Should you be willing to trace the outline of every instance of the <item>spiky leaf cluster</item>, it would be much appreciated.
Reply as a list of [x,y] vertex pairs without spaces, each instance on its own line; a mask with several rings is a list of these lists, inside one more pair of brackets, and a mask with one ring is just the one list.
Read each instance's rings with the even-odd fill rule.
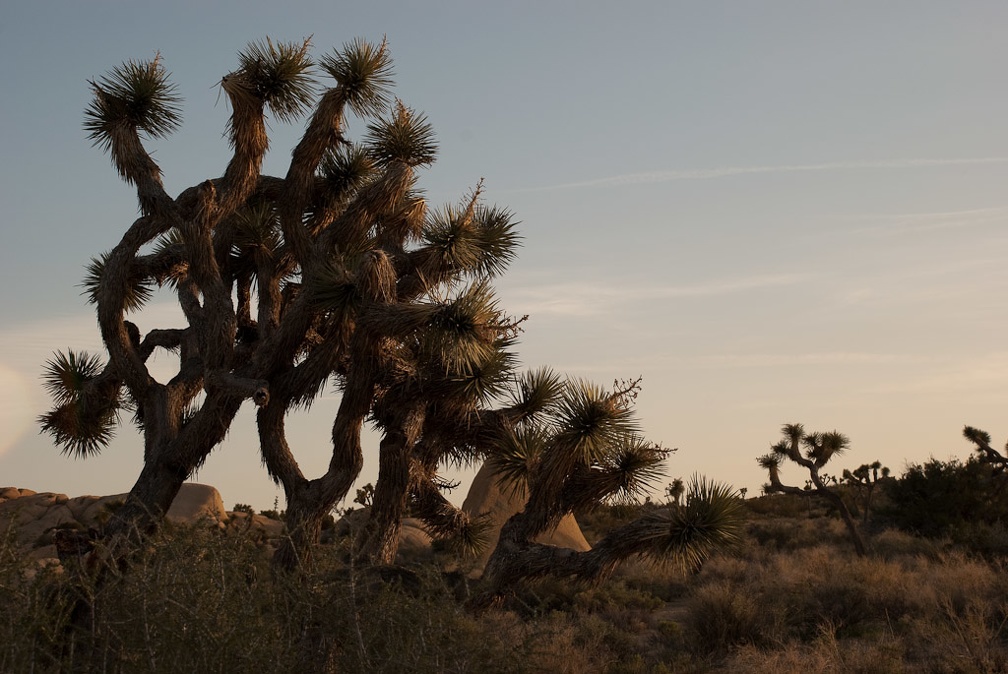
[[569,381],[558,401],[553,422],[553,444],[557,451],[575,456],[580,463],[589,464],[605,460],[613,449],[619,447],[628,439],[638,434],[639,428],[631,407],[621,404],[619,398],[596,384],[579,379]]
[[182,234],[177,228],[172,228],[158,237],[154,244],[150,259],[162,261],[162,270],[153,280],[160,285],[166,283],[173,287],[177,286],[178,282],[184,278],[189,266],[189,261],[185,258],[184,239]]
[[1008,464],[1008,442],[1005,446],[1005,453],[1003,454],[991,446],[991,437],[989,433],[974,427],[969,426],[965,426],[963,432],[963,436],[975,445],[975,448],[982,460],[1000,466],[1003,470]]
[[242,89],[264,103],[277,120],[288,123],[300,117],[313,104],[315,92],[315,81],[312,75],[313,64],[309,54],[310,42],[274,42],[268,38],[263,42],[251,42],[239,55],[239,70],[227,77],[238,77]]
[[124,128],[138,129],[153,139],[165,137],[177,129],[181,121],[180,102],[176,86],[168,80],[169,76],[160,61],[160,56],[148,61],[127,61],[92,83],[94,97],[85,112],[84,127],[93,143],[106,152],[110,151],[114,135]]
[[66,353],[58,352],[46,363],[43,375],[43,384],[55,403],[54,409],[38,418],[43,432],[49,433],[63,452],[82,458],[96,453],[110,441],[118,421],[119,397],[118,388],[112,384],[95,391],[94,384],[104,367],[99,357],[86,353],[70,351]]
[[232,245],[232,256],[239,261],[249,260],[252,264],[251,272],[255,275],[255,267],[258,263],[276,258],[283,244],[283,239],[275,209],[271,203],[263,202],[241,210],[236,217],[236,227]]
[[538,421],[553,408],[563,390],[564,383],[560,375],[546,367],[525,372],[515,380],[514,386],[510,389],[509,396],[510,402],[508,408],[516,416],[518,421],[525,423],[534,423]]
[[737,492],[731,486],[710,481],[703,477],[693,476],[687,488],[684,503],[680,505],[671,504],[654,515],[651,524],[651,535],[646,554],[660,563],[673,565],[685,571],[694,571],[715,552],[737,545],[740,539],[742,519],[742,503]]
[[541,427],[533,425],[520,428],[502,438],[488,459],[500,485],[509,496],[516,499],[524,497],[528,492],[528,487],[541,459],[549,440],[548,436]]
[[308,277],[305,285],[315,306],[329,314],[339,316],[346,320],[352,320],[362,306],[363,298],[356,285],[354,271],[355,261],[344,256],[329,259],[314,271],[312,276]]
[[641,438],[632,409],[632,396],[611,392],[584,380],[561,381],[552,371],[545,369],[528,373],[516,381],[509,410],[519,421],[517,428],[498,442],[488,460],[498,474],[500,485],[514,495],[540,491],[537,502],[552,513],[563,513],[574,507],[590,508],[606,501],[632,502],[652,490],[664,473],[664,462],[671,451]]
[[421,352],[426,360],[448,373],[464,373],[484,364],[496,356],[502,321],[502,313],[491,286],[486,283],[476,283],[464,289],[453,298],[434,307],[421,338]]
[[355,114],[361,117],[378,113],[389,106],[388,91],[393,83],[393,74],[392,61],[385,40],[377,46],[359,38],[345,45],[340,51],[322,58],[319,64],[329,75],[335,79],[341,89],[347,104]]
[[638,436],[634,436],[618,447],[600,464],[600,470],[610,474],[616,487],[608,496],[608,500],[617,503],[634,503],[653,491],[666,473],[664,464],[671,451],[659,445],[649,442]]
[[850,442],[848,437],[837,431],[830,432],[820,432],[809,434],[803,438],[803,443],[806,447],[806,455],[815,462],[816,466],[823,467],[833,456],[842,454],[849,446]]
[[472,209],[449,206],[434,214],[422,232],[430,267],[455,271],[471,277],[484,277],[491,278],[502,273],[514,257],[521,237],[517,234],[512,214],[505,209],[476,205]]
[[433,128],[424,114],[416,113],[398,101],[391,117],[368,125],[366,142],[373,157],[382,164],[400,162],[411,167],[431,164],[434,160],[438,149]]
[[[122,293],[124,308],[127,312],[139,311],[153,296],[152,280],[140,271],[138,267],[132,266],[130,276],[121,280],[125,287]],[[107,252],[96,258],[92,258],[86,269],[85,277],[81,284],[84,289],[83,293],[91,304],[97,304],[100,296],[100,290],[109,256]]]
[[362,186],[367,179],[373,175],[375,168],[375,163],[367,149],[359,145],[340,145],[327,151],[321,160],[319,172],[324,182],[326,193],[329,200],[336,204],[343,204],[355,190]]
[[103,363],[97,355],[90,354],[85,351],[77,352],[71,350],[66,353],[58,352],[46,362],[43,374],[43,386],[56,403],[62,404],[76,401],[83,394],[86,384],[99,374],[103,368]]

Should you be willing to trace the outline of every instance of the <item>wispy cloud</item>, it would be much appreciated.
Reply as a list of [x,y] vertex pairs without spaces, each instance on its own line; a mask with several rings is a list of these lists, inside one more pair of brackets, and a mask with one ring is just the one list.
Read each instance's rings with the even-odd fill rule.
[[975,401],[985,405],[1008,401],[1008,351],[994,351],[985,353],[956,356],[950,355],[936,358],[926,367],[921,368],[912,376],[879,382],[877,391],[886,395],[901,394],[940,396],[961,403],[965,400]]
[[540,191],[597,187],[613,187],[662,183],[692,180],[707,180],[751,174],[789,173],[873,169],[905,169],[969,165],[1002,164],[1008,163],[1008,157],[994,157],[970,158],[927,158],[868,161],[825,162],[819,163],[720,167],[631,173],[589,180],[526,189],[520,191]]
[[814,367],[847,369],[860,367],[869,369],[924,364],[928,361],[928,357],[910,354],[879,352],[837,351],[787,353],[736,353],[688,354],[667,352],[658,353],[622,354],[607,358],[603,361],[585,359],[575,356],[568,361],[560,360],[553,363],[558,369],[568,372],[576,372],[591,376],[596,373],[643,372],[653,375],[668,371],[683,372],[720,372],[729,377],[742,377],[741,381],[749,381],[741,371],[768,369],[782,371],[788,368],[807,368]]
[[697,367],[726,368],[754,368],[800,366],[880,365],[919,362],[921,357],[896,353],[831,351],[788,354],[722,354],[694,357],[690,362]]
[[795,274],[769,274],[744,277],[714,280],[707,283],[675,285],[620,285],[593,283],[545,283],[507,289],[501,292],[507,299],[507,305],[515,310],[536,315],[591,316],[606,312],[614,305],[649,301],[718,296],[742,293],[768,288],[793,285],[807,281],[809,275]]
[[854,233],[867,233],[879,235],[903,235],[910,232],[921,232],[984,226],[994,224],[1004,224],[1008,219],[1008,205],[998,207],[978,208],[950,211],[885,214],[871,214],[856,216],[853,220],[868,223],[864,226],[851,231]]

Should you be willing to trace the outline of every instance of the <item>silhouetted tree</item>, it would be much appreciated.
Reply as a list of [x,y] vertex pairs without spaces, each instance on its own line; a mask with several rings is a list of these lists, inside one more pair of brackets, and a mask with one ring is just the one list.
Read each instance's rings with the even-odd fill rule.
[[[829,488],[826,476],[819,473],[833,456],[841,455],[849,446],[849,438],[837,431],[806,434],[801,424],[788,424],[782,427],[783,439],[771,446],[771,452],[758,458],[758,463],[768,471],[769,483],[763,487],[766,493],[778,492],[799,495],[816,495],[830,502],[838,511],[847,527],[858,556],[866,555],[865,546],[852,515],[840,495]],[[809,474],[808,489],[785,485],[780,481],[780,466],[785,459],[805,468]]]
[[[379,472],[358,554],[375,562],[390,562],[396,554],[400,522],[407,506],[434,534],[470,548],[479,545],[479,527],[445,498],[438,472],[446,462],[509,461],[519,445],[528,449],[530,500],[522,521],[507,530],[506,551],[555,523],[557,515],[619,493],[637,493],[666,454],[625,432],[635,385],[612,394],[580,382],[566,383],[547,369],[519,375],[513,348],[523,319],[507,316],[495,298],[491,281],[506,269],[520,242],[511,212],[483,204],[481,184],[457,204],[430,211],[417,186],[417,169],[434,162],[437,146],[426,118],[390,98],[391,60],[386,45],[357,40],[315,61],[308,43],[252,43],[238,55],[239,67],[219,81],[232,110],[226,133],[233,152],[222,176],[204,180],[173,198],[165,192],[160,171],[142,138],[164,138],[180,124],[179,100],[160,59],[125,63],[94,83],[84,126],[124,180],[136,188],[141,213],[117,245],[90,264],[84,287],[95,308],[109,361],[73,351],[58,354],[47,364],[46,382],[55,404],[39,421],[66,453],[86,458],[106,445],[125,410],[144,436],[144,465],[135,485],[107,528],[108,536],[125,541],[156,526],[180,488],[223,439],[244,402],[254,402],[261,456],[268,473],[285,490],[287,535],[275,558],[286,569],[308,561],[326,515],[350,490],[363,464],[361,429],[368,419],[380,431]],[[308,407],[332,384],[340,394],[327,470],[314,478],[303,473],[285,431],[289,412]],[[283,177],[262,175],[261,166],[268,144],[266,113],[279,123],[310,115]],[[171,289],[184,316],[179,326],[141,329],[142,311],[157,287]],[[157,350],[175,355],[178,369],[166,382],[155,379],[146,363]],[[652,527],[605,560],[651,546]],[[368,126],[359,143],[348,139],[349,120],[355,116]],[[698,504],[721,492],[703,487],[693,500]]]
[[679,505],[681,499],[685,492],[685,482],[680,478],[676,478],[666,486],[666,496],[669,501],[677,505]]
[[[970,426],[965,426],[963,433],[964,437],[974,443],[977,452],[982,460],[996,467],[999,473],[1003,472],[1008,466],[1008,456],[1002,454],[990,446],[991,436],[986,432]],[[1006,454],[1008,454],[1008,444],[1006,444]]]
[[881,462],[877,460],[870,464],[863,464],[853,471],[844,468],[842,475],[842,482],[854,488],[857,492],[863,505],[863,523],[868,522],[873,494],[880,479],[888,478],[891,469],[882,466]]
[[639,518],[609,532],[588,551],[581,552],[535,543],[536,536],[555,528],[564,516],[609,500],[633,500],[651,488],[654,481],[662,475],[661,465],[669,450],[641,439],[632,411],[640,380],[616,385],[611,392],[578,380],[561,388],[558,401],[541,415],[517,426],[489,458],[506,485],[529,494],[524,510],[511,517],[502,528],[498,544],[486,565],[484,575],[491,597],[500,597],[525,580],[550,575],[596,582],[605,578],[625,559],[638,554],[675,564],[685,569],[696,569],[713,552],[736,542],[740,524],[740,501],[732,489],[697,477],[687,486],[685,502],[651,510]]
[[[440,495],[437,466],[478,412],[512,380],[512,345],[518,325],[499,309],[488,281],[507,266],[519,241],[509,212],[481,204],[479,187],[459,205],[431,213],[416,187],[416,169],[433,161],[437,147],[427,120],[397,101],[390,107],[391,62],[386,45],[356,41],[314,63],[307,43],[253,43],[239,55],[239,67],[219,82],[233,109],[227,132],[234,153],[222,177],[205,180],[172,199],[163,189],[159,169],[140,138],[165,136],[179,125],[178,99],[160,60],[126,63],[95,83],[85,125],[96,144],[109,153],[120,176],[137,188],[141,214],[115,248],[92,262],[85,282],[109,356],[107,365],[87,353],[57,354],[48,365],[47,382],[57,404],[40,423],[68,453],[89,456],[109,441],[122,409],[132,410],[145,442],[145,466],[125,505],[109,525],[110,534],[147,530],[158,522],[182,484],[222,440],[244,400],[255,402],[262,459],[270,475],[285,488],[288,536],[277,557],[287,567],[305,559],[326,513],[348,492],[362,465],[361,427],[369,416],[381,432],[380,470],[366,550],[379,559],[394,555],[398,517],[410,493],[435,528],[464,529],[468,518]],[[283,427],[289,411],[310,405],[333,382],[341,391],[341,402],[333,423],[331,460],[325,474],[311,479],[300,469]],[[281,123],[312,112],[284,178],[262,175],[267,110]],[[183,326],[142,332],[126,315],[141,310],[156,286],[171,286],[184,316]],[[179,370],[167,382],[156,381],[146,362],[158,348],[177,354]],[[369,122],[363,142],[352,144],[345,133],[351,114]],[[318,76],[332,79],[320,91]],[[422,436],[424,452],[412,455]]]

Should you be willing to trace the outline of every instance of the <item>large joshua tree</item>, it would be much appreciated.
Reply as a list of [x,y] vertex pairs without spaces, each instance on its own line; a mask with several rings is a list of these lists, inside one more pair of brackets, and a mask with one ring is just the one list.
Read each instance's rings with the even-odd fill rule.
[[[769,483],[763,488],[768,493],[785,493],[804,496],[811,493],[830,502],[840,514],[847,528],[858,556],[866,555],[865,545],[852,515],[840,495],[829,487],[824,475],[819,472],[833,457],[842,454],[849,446],[850,442],[848,437],[838,431],[806,433],[802,424],[787,424],[782,427],[783,438],[771,447],[771,452],[758,458],[759,465],[768,471]],[[780,478],[780,466],[786,459],[808,470],[810,490],[783,484]],[[806,450],[803,456],[802,447]]]
[[[144,466],[123,508],[116,513],[106,533],[120,538],[155,527],[183,483],[219,444],[247,400],[258,407],[256,420],[263,464],[286,494],[288,534],[275,559],[288,568],[307,561],[325,515],[348,493],[363,464],[361,429],[368,420],[380,431],[379,468],[370,519],[357,553],[380,563],[394,559],[402,515],[408,505],[438,535],[472,547],[479,544],[479,526],[446,500],[438,470],[446,463],[514,455],[514,438],[530,444],[534,435],[550,447],[529,460],[531,484],[533,525],[521,528],[516,540],[533,535],[573,506],[645,483],[665,454],[660,449],[609,430],[608,414],[623,424],[630,413],[631,389],[608,394],[587,385],[566,383],[547,369],[518,375],[513,348],[522,320],[509,317],[497,303],[491,282],[512,260],[519,240],[510,212],[483,204],[481,184],[456,205],[429,210],[416,185],[418,168],[433,162],[437,146],[426,118],[390,98],[391,62],[386,45],[356,41],[314,62],[307,43],[251,43],[239,56],[239,66],[219,82],[232,107],[227,134],[234,152],[222,176],[205,180],[173,198],[162,187],[161,173],[141,139],[164,137],[179,125],[179,101],[161,61],[127,62],[92,84],[94,98],[86,113],[86,128],[125,180],[136,187],[141,212],[115,248],[91,262],[85,284],[95,306],[108,360],[73,351],[57,354],[48,364],[46,379],[55,407],[39,421],[65,451],[84,458],[107,444],[124,409],[144,433]],[[305,476],[284,431],[289,411],[308,406],[331,384],[342,394],[333,422],[331,459],[324,475]],[[266,114],[283,123],[311,113],[283,178],[261,174],[267,144]],[[142,329],[126,315],[140,312],[158,286],[173,290],[185,320],[180,327]],[[167,382],[154,379],[146,362],[159,348],[177,354],[178,370]],[[348,139],[350,115],[368,124],[360,143]]]

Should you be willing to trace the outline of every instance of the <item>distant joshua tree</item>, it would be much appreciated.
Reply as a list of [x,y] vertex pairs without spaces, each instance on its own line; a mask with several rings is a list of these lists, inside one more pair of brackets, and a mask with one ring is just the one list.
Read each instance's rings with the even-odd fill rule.
[[882,466],[881,462],[877,460],[869,464],[863,464],[853,471],[844,469],[842,476],[842,482],[853,487],[858,493],[863,506],[863,523],[868,522],[871,503],[874,491],[880,479],[884,479],[890,476],[890,468]]
[[[838,511],[847,527],[858,556],[866,555],[866,549],[853,517],[840,495],[828,487],[826,475],[820,475],[820,469],[824,467],[832,457],[843,453],[849,446],[849,438],[837,431],[806,434],[801,424],[788,424],[782,427],[783,439],[771,446],[771,452],[758,458],[759,465],[768,471],[769,483],[763,487],[766,493],[785,493],[799,495],[816,495],[830,502]],[[783,484],[780,479],[780,466],[786,459],[808,470],[809,476],[808,489]],[[804,456],[801,450],[805,448]]]
[[[1001,473],[1008,469],[1008,455],[1003,455],[990,446],[991,438],[989,433],[970,426],[965,426],[963,432],[964,437],[974,443],[976,449],[982,460],[994,466]],[[1006,444],[1006,454],[1008,454],[1008,444]]]
[[[110,541],[131,542],[157,526],[181,487],[225,437],[243,403],[254,403],[262,463],[286,496],[286,536],[274,560],[285,569],[309,562],[326,516],[349,491],[364,464],[361,430],[366,421],[379,430],[378,475],[370,500],[369,520],[355,554],[368,562],[389,563],[396,556],[402,517],[408,508],[435,536],[471,549],[479,545],[479,527],[443,495],[450,485],[438,476],[444,465],[493,460],[530,495],[525,510],[508,522],[487,571],[499,586],[544,573],[598,577],[630,553],[700,558],[732,534],[724,488],[700,483],[674,519],[639,523],[575,563],[529,542],[569,511],[642,490],[658,473],[667,452],[639,438],[631,421],[637,382],[610,392],[585,382],[567,381],[547,369],[519,373],[514,347],[524,319],[505,314],[490,284],[512,261],[520,240],[510,211],[483,205],[481,183],[457,204],[430,211],[417,184],[419,169],[434,162],[437,146],[427,119],[390,96],[392,62],[386,45],[357,40],[315,61],[308,42],[250,44],[238,57],[238,68],[219,80],[231,110],[226,134],[233,153],[224,171],[170,197],[143,138],[163,138],[180,126],[179,100],[160,59],[125,63],[92,84],[93,97],[84,118],[93,143],[109,154],[119,176],[136,189],[140,214],[112,250],[91,261],[85,281],[109,360],[79,352],[58,353],[47,364],[46,383],[55,404],[39,423],[67,453],[84,458],[106,446],[125,411],[143,435],[143,470],[105,532]],[[289,412],[306,408],[333,386],[341,397],[332,425],[330,458],[321,476],[305,475],[284,428]],[[267,111],[276,123],[309,117],[283,177],[261,174],[268,141]],[[180,326],[142,328],[143,310],[157,287],[171,290],[182,312]],[[156,380],[147,365],[155,351],[173,355],[178,369],[165,381]],[[367,126],[360,142],[350,141],[347,127],[353,117]]]
[[676,505],[680,505],[680,500],[685,492],[685,484],[682,478],[675,478],[672,482],[668,484],[665,490],[667,499]]

